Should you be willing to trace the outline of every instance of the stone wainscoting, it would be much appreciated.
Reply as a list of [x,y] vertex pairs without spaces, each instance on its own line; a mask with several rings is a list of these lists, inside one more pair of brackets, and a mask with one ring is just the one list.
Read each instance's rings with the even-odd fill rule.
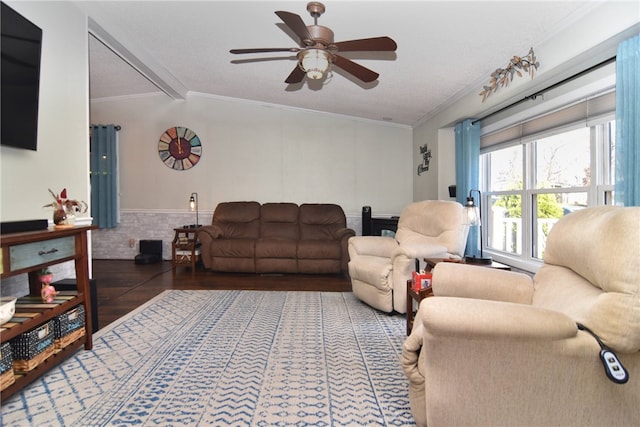
[[[92,231],[91,243],[92,247],[92,259],[134,259],[139,252],[139,240],[163,240],[163,259],[171,260],[171,244],[174,237],[174,228],[181,227],[185,225],[195,224],[196,219],[194,212],[122,210],[120,214],[120,222],[116,228],[108,229],[101,229]],[[357,234],[361,234],[361,214],[346,214],[347,226],[355,230]],[[198,224],[211,224],[213,211],[200,211],[198,217]]]

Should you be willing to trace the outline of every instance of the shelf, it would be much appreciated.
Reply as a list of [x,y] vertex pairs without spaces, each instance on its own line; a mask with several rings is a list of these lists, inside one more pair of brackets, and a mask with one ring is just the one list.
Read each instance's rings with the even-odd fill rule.
[[20,297],[16,303],[16,312],[10,321],[0,326],[0,342],[4,342],[9,341],[17,336],[51,320],[81,304],[83,300],[83,295],[73,291],[61,292],[52,304],[42,303],[39,297]]
[[62,349],[55,351],[52,356],[46,359],[32,370],[27,373],[14,374],[15,382],[0,392],[0,401],[4,402],[8,398],[15,393],[19,391],[26,386],[42,375],[47,372],[72,355],[85,344],[86,340],[86,335],[85,335]]
[[[80,305],[84,305],[85,313],[85,334],[64,348],[56,351],[32,370],[25,373],[15,374],[15,383],[1,391],[0,397],[3,401],[73,354],[77,350],[82,347],[89,351],[92,347],[92,326],[87,244],[87,232],[98,227],[90,226],[79,226],[62,229],[51,229],[28,232],[5,234],[0,236],[2,249],[0,260],[0,278],[4,279],[21,274],[28,274],[29,286],[29,295],[19,298],[16,304],[16,312],[10,321],[0,326],[0,342],[7,342],[21,334],[38,327],[58,316]],[[61,291],[51,304],[43,303],[40,294],[41,285],[36,272],[43,268],[72,260],[75,265],[77,291]]]

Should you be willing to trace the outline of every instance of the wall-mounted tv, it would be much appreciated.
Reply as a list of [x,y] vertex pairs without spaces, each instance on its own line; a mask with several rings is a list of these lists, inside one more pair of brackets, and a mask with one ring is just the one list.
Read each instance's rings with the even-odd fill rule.
[[42,36],[42,30],[5,4],[1,3],[0,27],[1,39],[0,51],[1,55],[0,73],[1,77],[0,95],[1,99],[1,135],[0,144],[32,150],[37,150],[39,86]]

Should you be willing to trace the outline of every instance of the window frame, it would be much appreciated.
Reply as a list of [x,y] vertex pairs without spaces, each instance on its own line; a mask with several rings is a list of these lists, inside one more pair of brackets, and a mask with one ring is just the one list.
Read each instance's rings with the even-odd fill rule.
[[[590,120],[583,120],[549,129],[521,139],[482,148],[480,152],[480,185],[483,197],[482,228],[484,246],[483,251],[497,260],[527,271],[536,272],[542,264],[542,260],[535,257],[536,217],[534,210],[536,196],[540,194],[579,193],[587,193],[587,206],[613,204],[612,198],[614,187],[611,170],[612,161],[611,157],[610,142],[615,136],[615,112],[611,112]],[[553,188],[536,188],[535,177],[535,159],[536,141],[547,137],[584,127],[590,128],[589,136],[591,180],[589,186]],[[488,210],[493,205],[489,202],[493,196],[519,195],[521,199],[521,225],[522,231],[521,254],[508,252],[489,247],[490,228]],[[504,190],[490,191],[491,159],[487,154],[518,145],[522,147],[523,188],[519,190]]]

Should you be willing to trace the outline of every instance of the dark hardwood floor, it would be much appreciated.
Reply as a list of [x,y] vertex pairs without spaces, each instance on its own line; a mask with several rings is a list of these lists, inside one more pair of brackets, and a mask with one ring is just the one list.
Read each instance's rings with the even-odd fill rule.
[[224,290],[233,289],[287,291],[292,290],[346,292],[351,292],[351,285],[348,275],[296,275],[292,274],[278,275],[243,274],[237,273],[217,273],[205,270],[200,265],[193,276],[189,268],[177,268],[173,275],[170,261],[146,265],[137,265],[131,260],[92,260],[93,276],[96,280],[97,290],[99,327],[102,328],[115,320],[128,313],[165,290],[171,289],[204,290]]

